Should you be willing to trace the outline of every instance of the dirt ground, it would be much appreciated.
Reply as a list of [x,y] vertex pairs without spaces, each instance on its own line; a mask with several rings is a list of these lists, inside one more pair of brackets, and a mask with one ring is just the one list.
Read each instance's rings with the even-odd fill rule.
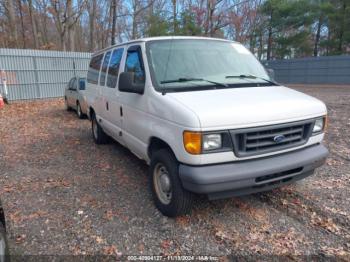
[[314,255],[326,258],[331,255],[350,261],[350,87],[311,86],[305,87],[299,85],[296,89],[314,96],[326,102],[329,112],[329,125],[325,141],[330,153],[327,163],[312,176],[295,184],[265,193],[211,202],[205,199],[198,200],[192,214],[174,219],[163,217],[153,205],[147,182],[147,166],[128,151],[116,143],[98,146],[93,143],[89,120],[78,120],[74,112],[65,112],[62,99],[13,103],[0,110],[0,197],[5,212],[11,253],[17,255],[186,255],[238,256],[261,255],[267,259],[270,255],[299,260]]

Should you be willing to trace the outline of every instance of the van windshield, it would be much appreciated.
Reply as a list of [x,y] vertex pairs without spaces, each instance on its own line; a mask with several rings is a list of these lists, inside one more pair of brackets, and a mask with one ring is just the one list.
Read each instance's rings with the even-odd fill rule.
[[238,43],[218,40],[196,39],[171,39],[167,40],[159,40],[147,42],[146,47],[149,65],[152,77],[152,82],[157,91],[176,91],[217,88],[227,88],[266,85],[271,85],[271,80],[264,68],[256,58],[242,45]]

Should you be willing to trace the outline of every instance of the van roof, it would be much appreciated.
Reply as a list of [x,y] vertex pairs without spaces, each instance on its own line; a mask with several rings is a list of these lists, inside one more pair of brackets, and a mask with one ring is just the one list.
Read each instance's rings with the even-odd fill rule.
[[93,56],[94,56],[104,52],[112,48],[119,46],[127,45],[133,43],[145,42],[152,41],[164,40],[179,39],[194,39],[209,40],[213,40],[227,42],[235,42],[235,41],[223,39],[221,38],[203,37],[197,36],[162,36],[160,37],[151,37],[143,38],[132,40],[125,42],[116,44],[97,51],[98,52],[93,53],[92,57]]

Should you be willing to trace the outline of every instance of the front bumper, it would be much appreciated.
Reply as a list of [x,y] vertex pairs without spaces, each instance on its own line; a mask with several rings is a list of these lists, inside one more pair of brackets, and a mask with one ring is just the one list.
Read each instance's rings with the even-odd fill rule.
[[180,163],[179,170],[179,175],[185,189],[192,192],[202,194],[207,194],[210,199],[217,199],[254,193],[269,190],[296,181],[313,174],[314,169],[322,165],[328,155],[328,150],[321,144],[316,145],[291,152],[264,158],[212,165],[204,166],[191,166]]

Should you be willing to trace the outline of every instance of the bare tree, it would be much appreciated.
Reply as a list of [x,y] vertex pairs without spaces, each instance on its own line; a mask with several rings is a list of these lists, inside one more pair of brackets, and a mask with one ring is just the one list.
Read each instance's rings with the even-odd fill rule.
[[25,50],[26,46],[26,41],[25,32],[23,16],[23,11],[22,0],[18,0],[17,2],[20,16],[21,26],[22,42],[22,46]]
[[30,17],[32,30],[33,37],[34,43],[34,48],[37,49],[39,45],[38,42],[38,36],[36,24],[34,15],[33,10],[33,4],[32,0],[28,0],[28,4]]
[[17,29],[17,25],[15,17],[15,11],[13,3],[13,0],[3,0],[5,1],[5,5],[6,13],[8,20],[8,25],[10,36],[10,42],[16,46],[17,44],[18,36]]
[[172,0],[173,8],[173,33],[176,34],[177,30],[177,2],[176,0]]
[[[59,35],[60,41],[60,45],[63,50],[67,50],[74,51],[74,38],[72,37],[75,24],[76,24],[84,9],[85,5],[85,0],[78,1],[76,10],[73,10],[73,4],[72,0],[66,0],[65,2],[56,0],[51,0],[51,7],[50,9],[55,21],[55,24]],[[68,38],[68,41],[66,41],[66,38]]]
[[114,45],[115,44],[115,40],[116,24],[117,15],[116,12],[117,0],[110,0],[112,1],[111,4],[111,9],[112,23],[111,40],[111,45]]
[[95,28],[96,12],[97,4],[96,0],[91,0],[87,2],[87,3],[89,18],[89,51],[93,51],[95,47],[94,42],[94,34]]

